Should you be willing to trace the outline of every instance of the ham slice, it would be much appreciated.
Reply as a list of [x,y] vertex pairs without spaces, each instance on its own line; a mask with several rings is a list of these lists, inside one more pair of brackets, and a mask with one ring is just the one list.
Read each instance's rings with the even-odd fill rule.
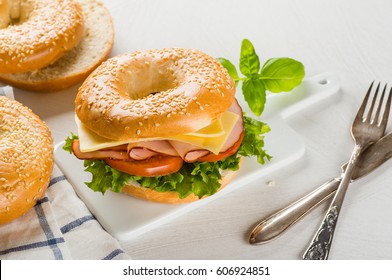
[[153,141],[148,141],[132,143],[129,143],[127,148],[130,158],[137,160],[142,160],[147,159],[155,155],[162,154],[173,156],[178,156],[177,152],[169,142],[165,140],[151,140]]
[[136,148],[132,148],[128,153],[128,154],[131,159],[138,160],[144,160],[156,155],[160,153],[155,152],[145,148],[141,148],[135,147]]
[[170,143],[174,148],[182,159],[187,162],[193,162],[197,161],[197,159],[206,155],[211,152],[207,151],[209,150],[202,149],[199,147],[186,143],[174,140],[169,140]]
[[223,146],[221,151],[219,152],[222,153],[226,151],[236,144],[236,143],[242,136],[240,135],[244,132],[243,115],[242,109],[240,106],[237,100],[235,99],[233,103],[229,109],[227,110],[229,111],[236,114],[240,116],[239,120],[238,120],[233,129],[230,135]]

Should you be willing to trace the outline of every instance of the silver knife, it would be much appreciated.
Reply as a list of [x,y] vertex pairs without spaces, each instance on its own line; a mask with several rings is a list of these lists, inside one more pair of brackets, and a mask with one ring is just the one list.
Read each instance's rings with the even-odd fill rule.
[[[256,225],[250,234],[249,243],[255,245],[263,244],[273,240],[317,206],[330,197],[336,190],[339,185],[342,176],[340,176],[327,182],[315,190],[295,202],[264,219]],[[362,157],[353,173],[352,180],[358,179],[372,171],[392,157],[392,133],[389,133],[371,146],[362,154]],[[346,163],[342,167],[343,171],[346,165]]]

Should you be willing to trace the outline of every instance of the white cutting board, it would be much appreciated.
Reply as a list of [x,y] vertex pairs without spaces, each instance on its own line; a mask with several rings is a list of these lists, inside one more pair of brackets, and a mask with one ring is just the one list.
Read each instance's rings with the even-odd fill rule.
[[[303,83],[292,92],[268,95],[266,107],[261,119],[271,127],[271,131],[265,135],[265,147],[268,153],[273,156],[272,160],[264,165],[259,165],[254,158],[246,158],[243,165],[234,180],[220,192],[208,198],[190,204],[172,205],[149,202],[109,191],[104,194],[92,192],[84,183],[90,181],[90,173],[84,171],[83,162],[62,149],[63,143],[58,144],[55,149],[55,161],[61,170],[72,185],[77,193],[104,228],[117,239],[123,241],[141,234],[169,220],[203,205],[255,180],[259,179],[272,173],[301,159],[305,151],[305,145],[301,138],[287,123],[291,116],[295,114],[300,114],[317,103],[327,105],[329,100],[339,92],[339,82],[336,76],[326,73],[305,79]],[[237,98],[247,115],[252,116],[239,91]]]

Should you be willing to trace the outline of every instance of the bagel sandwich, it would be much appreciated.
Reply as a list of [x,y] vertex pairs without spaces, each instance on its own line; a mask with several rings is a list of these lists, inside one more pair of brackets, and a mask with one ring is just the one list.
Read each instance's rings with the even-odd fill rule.
[[[96,0],[2,0],[0,6],[0,81],[13,86],[33,91],[51,92],[68,88],[83,81],[109,54],[113,46],[114,38],[114,27],[110,13],[102,3]],[[70,17],[61,13],[64,9],[68,11],[73,6],[77,12],[78,21],[72,19],[72,11],[69,11]],[[67,34],[62,34],[62,22],[69,22],[74,23]],[[42,44],[42,52],[48,53],[46,60],[36,54],[38,45]],[[8,51],[15,49],[16,57],[8,58]],[[10,68],[2,67],[2,63],[6,65],[18,65],[16,70]],[[64,19],[57,22],[47,19],[48,13],[53,18]],[[20,49],[26,50],[26,54],[21,53]],[[12,38],[22,38],[16,41]],[[73,44],[69,44],[71,37]],[[48,23],[42,23],[45,19]],[[59,38],[56,42],[53,38]]]
[[85,170],[92,173],[91,182],[85,184],[93,190],[104,193],[108,190],[119,192],[155,202],[170,203],[183,203],[195,201],[212,195],[227,185],[239,169],[243,156],[256,156],[260,164],[271,157],[264,150],[263,133],[270,131],[267,125],[244,115],[240,106],[235,97],[235,84],[224,67],[215,59],[197,50],[181,49],[168,49],[140,51],[119,55],[104,62],[85,80],[78,92],[75,102],[75,119],[78,129],[78,133],[67,138],[64,149],[84,161]]

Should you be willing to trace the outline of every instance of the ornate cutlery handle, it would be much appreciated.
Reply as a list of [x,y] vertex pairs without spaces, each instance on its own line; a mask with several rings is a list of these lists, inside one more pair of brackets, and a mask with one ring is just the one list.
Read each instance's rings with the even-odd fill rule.
[[274,239],[294,224],[314,208],[333,194],[336,190],[340,182],[340,178],[335,178],[322,185],[310,193],[281,210],[270,216],[262,220],[252,231],[249,238],[250,245],[251,244],[257,245],[266,243]]
[[332,241],[338,218],[344,198],[346,192],[349,184],[351,180],[351,176],[356,164],[359,155],[362,149],[362,147],[356,145],[350,160],[343,175],[343,177],[340,183],[332,201],[324,218],[311,243],[303,255],[303,259],[308,260],[326,260],[329,254]]

